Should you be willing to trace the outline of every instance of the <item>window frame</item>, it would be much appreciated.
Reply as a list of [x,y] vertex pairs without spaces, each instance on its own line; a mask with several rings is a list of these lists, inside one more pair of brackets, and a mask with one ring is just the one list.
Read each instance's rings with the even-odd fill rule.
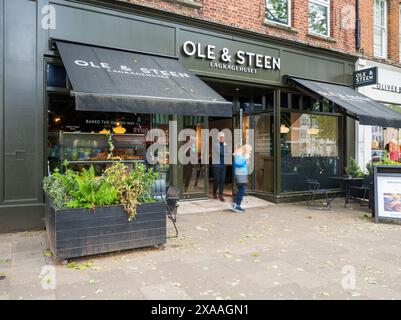
[[[331,0],[308,0],[308,33],[314,35],[322,37],[330,38],[331,34]],[[313,3],[317,5],[323,6],[327,8],[327,34],[324,34],[312,31],[310,27],[309,21],[310,3]]]
[[[388,25],[387,27],[388,19],[388,5],[387,0],[374,0],[373,24],[373,53],[375,57],[386,59],[388,55]],[[384,21],[383,25],[380,25],[376,24],[376,16],[377,4],[384,3]],[[375,43],[376,43],[375,39],[376,35],[375,31],[376,27],[380,28],[381,30],[382,39],[381,44],[381,55],[376,52]]]
[[292,25],[292,0],[286,0],[288,5],[288,24],[268,19],[266,12],[267,8],[268,1],[271,1],[269,0],[264,0],[264,8],[265,14],[264,16],[265,22],[278,25],[287,27],[291,27]]

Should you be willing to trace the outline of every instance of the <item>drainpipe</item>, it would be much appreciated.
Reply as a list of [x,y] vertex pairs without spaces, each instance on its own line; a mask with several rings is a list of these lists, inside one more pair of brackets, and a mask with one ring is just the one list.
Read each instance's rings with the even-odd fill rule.
[[355,44],[357,51],[359,51],[361,47],[361,24],[359,6],[359,0],[356,0],[356,5],[355,12],[356,14],[355,19],[356,17],[355,26]]

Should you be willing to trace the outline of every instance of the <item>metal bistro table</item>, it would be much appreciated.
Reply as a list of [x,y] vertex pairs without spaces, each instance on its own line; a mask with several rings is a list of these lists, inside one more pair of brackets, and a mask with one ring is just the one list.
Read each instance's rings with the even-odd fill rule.
[[345,199],[345,209],[348,202],[349,196],[349,190],[350,182],[364,180],[364,178],[355,177],[345,176],[336,176],[332,177],[329,177],[329,179],[341,181],[343,186],[343,188],[342,192],[344,193]]

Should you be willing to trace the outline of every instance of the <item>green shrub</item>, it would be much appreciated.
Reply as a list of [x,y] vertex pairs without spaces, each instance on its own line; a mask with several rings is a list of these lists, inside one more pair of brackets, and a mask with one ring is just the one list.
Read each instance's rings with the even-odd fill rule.
[[350,157],[348,161],[348,165],[345,167],[345,171],[347,175],[354,177],[361,177],[365,176],[365,173],[354,158]]
[[374,166],[401,166],[401,163],[400,163],[396,161],[391,160],[387,158],[384,158],[382,161],[373,163],[371,162],[369,162],[366,166],[366,168],[370,174],[373,174],[374,169],[373,171]]
[[154,200],[151,194],[151,189],[157,178],[158,174],[151,169],[147,170],[146,166],[139,162],[134,163],[134,168],[131,172],[123,162],[115,162],[108,168],[104,171],[100,177],[96,177],[93,165],[88,170],[84,169],[79,173],[68,168],[68,162],[65,162],[66,171],[63,175],[57,168],[50,176],[44,178],[43,183],[43,190],[48,193],[54,205],[61,209],[68,208],[94,208],[97,206],[105,206],[119,204],[123,205],[130,221],[134,219],[136,214],[136,208],[140,203],[153,202]]

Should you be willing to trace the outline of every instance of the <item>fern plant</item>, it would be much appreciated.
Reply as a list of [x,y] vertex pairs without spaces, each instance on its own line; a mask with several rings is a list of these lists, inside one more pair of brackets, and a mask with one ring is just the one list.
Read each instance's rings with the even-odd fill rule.
[[119,204],[123,205],[130,221],[136,217],[136,209],[139,204],[154,201],[151,192],[152,186],[156,181],[158,174],[151,169],[148,170],[145,165],[139,162],[134,163],[134,169],[130,170],[123,162],[114,162],[111,166],[104,171],[100,177],[96,176],[94,167],[92,165],[88,170],[84,169],[80,172],[76,172],[68,168],[68,163],[63,163],[66,168],[64,175],[57,170],[51,175],[43,179],[43,188],[50,196],[54,205],[61,209],[66,208],[94,208],[98,206],[105,206]]

